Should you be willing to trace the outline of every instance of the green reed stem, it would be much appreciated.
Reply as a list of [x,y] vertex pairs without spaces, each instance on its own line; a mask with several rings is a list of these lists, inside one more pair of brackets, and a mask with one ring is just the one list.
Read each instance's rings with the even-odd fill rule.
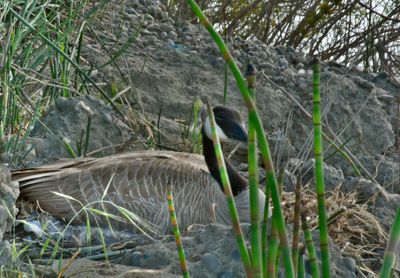
[[[252,265],[253,277],[262,277],[261,267],[262,267],[260,243],[261,242],[259,209],[258,196],[259,187],[258,186],[258,173],[257,166],[258,168],[257,145],[254,125],[250,120],[249,124],[248,139],[248,165],[249,173],[250,195],[251,236],[251,243]],[[254,102],[255,100],[255,92],[256,70],[252,64],[248,64],[247,69],[246,76],[248,84],[248,90]]]
[[279,244],[278,236],[278,231],[276,225],[276,220],[274,215],[271,220],[270,241],[268,254],[267,261],[267,275],[264,277],[270,278],[274,278],[275,276],[275,265],[276,257],[278,252]]
[[254,124],[259,142],[261,152],[263,157],[263,161],[267,172],[267,176],[268,184],[271,190],[272,199],[275,209],[276,207],[277,221],[277,225],[283,250],[286,273],[287,278],[294,277],[293,265],[291,259],[290,248],[288,242],[287,234],[281,206],[279,193],[278,189],[271,155],[268,144],[265,138],[265,133],[260,119],[258,115],[254,104],[248,91],[244,80],[228,49],[219,35],[214,29],[208,19],[204,15],[194,0],[187,0],[192,9],[198,17],[200,21],[210,33],[217,44],[223,56],[228,63],[239,87],[249,112],[249,123],[251,120]]
[[397,211],[392,229],[390,234],[385,253],[383,264],[380,275],[380,278],[387,278],[392,277],[391,274],[393,265],[396,258],[397,252],[399,246],[400,240],[400,204],[397,209]]
[[268,238],[268,227],[269,213],[269,209],[270,189],[269,191],[267,186],[267,188],[265,202],[264,213],[262,229],[262,259],[263,273],[263,277],[267,277],[267,269],[268,263],[267,258],[268,258],[267,254]]
[[301,248],[301,251],[299,252],[298,261],[297,278],[305,278],[305,262],[304,260],[305,248],[303,245]]
[[244,267],[246,271],[247,277],[252,277],[252,272],[251,261],[246,247],[242,230],[238,219],[237,212],[232,193],[229,179],[226,168],[221,146],[219,140],[216,130],[216,125],[212,109],[208,99],[206,101],[207,105],[212,134],[213,138],[213,142],[218,163],[219,166],[221,179],[228,204],[229,209],[232,219],[232,223],[238,244]]
[[311,273],[313,278],[318,278],[320,277],[317,259],[315,249],[310,230],[309,229],[307,223],[306,215],[303,212],[301,215],[302,223],[302,227],[306,244],[309,256],[310,263],[311,269]]
[[323,277],[330,278],[330,261],[328,239],[327,224],[325,192],[324,184],[323,161],[322,146],[321,123],[320,89],[319,76],[319,64],[317,60],[313,65],[314,102],[314,114],[313,118],[314,126],[314,141],[315,163],[316,186],[318,205],[320,241],[322,260],[322,271]]
[[184,251],[182,243],[178,224],[174,208],[174,205],[172,193],[172,185],[168,184],[167,187],[167,195],[168,205],[170,213],[170,216],[174,232],[174,234],[178,251],[179,258],[182,272],[183,273],[183,277],[188,278],[189,278],[189,275],[186,263]]
[[292,259],[294,266],[295,271],[297,268],[297,264],[300,260],[299,256],[298,258],[299,252],[299,240],[300,218],[300,214],[301,192],[301,178],[302,177],[298,176],[296,185],[295,194],[295,202],[294,213],[293,228],[293,232],[292,253]]

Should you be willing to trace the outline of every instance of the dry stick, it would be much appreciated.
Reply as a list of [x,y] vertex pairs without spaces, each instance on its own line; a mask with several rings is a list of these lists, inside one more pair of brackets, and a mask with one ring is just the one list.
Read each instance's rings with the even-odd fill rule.
[[63,274],[67,269],[76,257],[77,257],[81,250],[81,248],[79,248],[73,255],[69,260],[68,262],[63,268],[59,274],[57,278],[61,278]]
[[221,180],[222,182],[232,220],[233,227],[239,247],[239,251],[240,251],[245,270],[246,270],[247,277],[252,277],[252,270],[250,257],[248,251],[246,247],[242,230],[240,224],[231,188],[229,178],[227,172],[223,155],[218,136],[216,130],[216,125],[212,109],[207,97],[206,101],[212,134],[212,138],[219,167]]
[[[361,168],[373,182],[374,184],[385,199],[388,200],[388,196],[386,191],[373,176],[363,165],[352,153],[345,145],[343,148],[346,153],[345,153],[336,145],[328,138],[324,132],[320,135],[322,135],[324,139],[331,143],[334,148],[341,153],[352,166],[356,173],[360,176],[360,174],[357,168],[355,168],[354,162]],[[263,76],[267,79],[272,86],[279,89],[289,97],[289,99],[293,101],[300,109],[306,116],[312,119],[312,115],[288,92],[283,88],[275,83],[262,71]],[[342,141],[336,135],[326,124],[322,123],[322,124],[332,135],[337,142],[341,145],[343,145]]]
[[179,229],[174,208],[173,198],[172,193],[172,188],[173,188],[171,184],[167,184],[167,195],[168,205],[170,213],[170,216],[174,232],[174,234],[178,251],[179,258],[182,272],[184,277],[190,278],[189,277],[189,275],[186,263],[185,256],[182,243]]

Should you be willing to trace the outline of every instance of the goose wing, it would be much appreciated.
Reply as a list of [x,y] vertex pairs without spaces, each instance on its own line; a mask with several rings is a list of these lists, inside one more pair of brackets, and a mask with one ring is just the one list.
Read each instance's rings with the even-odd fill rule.
[[[22,198],[39,203],[40,207],[54,216],[78,224],[84,224],[88,215],[91,221],[96,221],[101,227],[108,223],[104,217],[94,217],[91,211],[81,209],[90,203],[89,207],[99,210],[105,210],[110,213],[121,215],[117,206],[125,208],[142,218],[156,225],[162,233],[170,229],[168,208],[166,198],[167,184],[172,184],[176,211],[180,225],[184,228],[194,223],[212,223],[212,203],[219,203],[222,199],[225,203],[223,194],[215,180],[209,173],[203,157],[199,155],[164,151],[144,151],[127,153],[101,158],[88,158],[73,160],[62,160],[36,168],[13,172],[12,179],[19,182]],[[115,228],[122,230],[129,227],[125,221],[110,221]]]

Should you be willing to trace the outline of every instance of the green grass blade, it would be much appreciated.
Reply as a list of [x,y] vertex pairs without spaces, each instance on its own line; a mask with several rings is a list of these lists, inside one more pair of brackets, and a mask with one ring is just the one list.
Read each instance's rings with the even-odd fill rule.
[[380,275],[380,278],[387,278],[392,277],[391,275],[392,271],[392,268],[397,257],[396,255],[397,253],[400,241],[400,204],[397,209],[397,212],[394,221],[385,252],[385,254],[383,264]]

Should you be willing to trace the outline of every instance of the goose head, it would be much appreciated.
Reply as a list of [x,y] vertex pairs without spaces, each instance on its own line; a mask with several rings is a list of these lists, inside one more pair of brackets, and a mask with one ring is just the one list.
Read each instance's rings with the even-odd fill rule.
[[[216,124],[216,130],[219,138],[221,142],[233,142],[231,141],[247,142],[248,135],[243,122],[239,113],[236,109],[224,106],[217,106],[213,108],[214,117]],[[208,115],[203,115],[203,131],[210,140],[212,140],[212,136],[210,120]]]

